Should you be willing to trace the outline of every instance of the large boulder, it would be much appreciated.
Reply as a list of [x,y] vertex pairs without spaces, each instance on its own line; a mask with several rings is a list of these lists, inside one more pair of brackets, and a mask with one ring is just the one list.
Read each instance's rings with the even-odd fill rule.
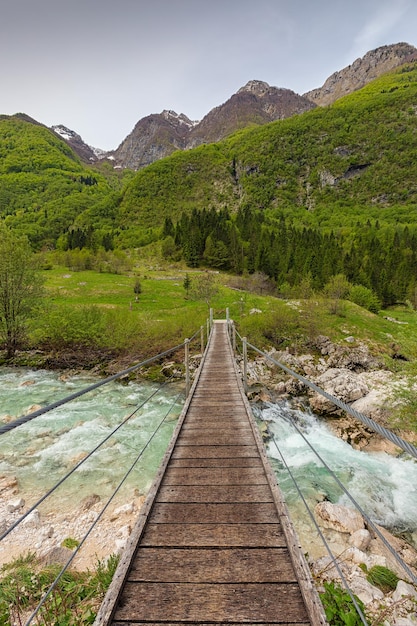
[[[316,381],[317,385],[326,392],[347,404],[355,401],[365,396],[369,393],[369,389],[366,383],[356,374],[347,369],[331,368],[318,377]],[[323,414],[340,410],[333,402],[318,392],[313,392],[310,401],[310,406],[315,412]]]
[[316,504],[315,511],[320,519],[320,523],[323,527],[338,531],[338,532],[352,534],[359,530],[364,529],[364,522],[361,514],[357,511],[341,505],[334,504],[327,501]]

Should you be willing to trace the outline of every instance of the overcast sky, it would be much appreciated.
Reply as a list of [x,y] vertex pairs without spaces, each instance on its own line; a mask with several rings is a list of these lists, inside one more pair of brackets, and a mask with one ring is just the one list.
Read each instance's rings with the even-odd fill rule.
[[417,0],[0,0],[0,114],[23,112],[47,125],[63,124],[80,134],[87,144],[108,150],[115,149],[131,131],[138,120],[149,114],[171,109],[198,121],[214,107],[220,105],[251,79],[263,80],[273,86],[289,88],[301,94],[322,85],[328,76],[350,64],[357,58],[377,47],[402,41],[417,46]]

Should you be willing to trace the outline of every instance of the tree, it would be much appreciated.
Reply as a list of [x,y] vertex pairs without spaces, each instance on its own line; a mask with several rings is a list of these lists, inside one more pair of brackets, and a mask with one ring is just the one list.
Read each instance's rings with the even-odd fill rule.
[[212,272],[205,272],[193,277],[191,285],[191,295],[194,299],[205,301],[209,309],[210,307],[212,298],[218,293],[219,289],[217,278]]
[[338,275],[332,276],[324,288],[324,295],[331,299],[330,310],[333,315],[341,314],[342,310],[341,301],[347,297],[351,288],[351,284],[343,274],[336,274]]
[[6,350],[7,358],[12,358],[25,337],[28,320],[38,305],[43,294],[43,280],[34,263],[34,257],[26,238],[16,236],[4,227],[0,227],[0,338]]
[[351,301],[360,306],[376,314],[377,314],[381,307],[381,304],[377,296],[374,291],[362,285],[353,285],[350,289],[347,298]]
[[191,285],[191,280],[188,274],[188,272],[185,276],[183,283],[183,286],[186,292],[186,296],[188,299],[189,292]]
[[135,294],[135,298],[136,302],[138,300],[138,296],[142,293],[142,286],[139,278],[136,278],[134,285],[133,290]]

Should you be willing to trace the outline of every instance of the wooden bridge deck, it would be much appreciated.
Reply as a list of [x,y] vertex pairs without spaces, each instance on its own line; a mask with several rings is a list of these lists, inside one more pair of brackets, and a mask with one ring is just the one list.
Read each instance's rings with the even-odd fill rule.
[[279,624],[290,626],[326,624],[325,617],[278,488],[236,370],[225,323],[216,321],[202,368],[193,386],[161,468],[144,505],[128,546],[95,622],[96,626],[170,625]]

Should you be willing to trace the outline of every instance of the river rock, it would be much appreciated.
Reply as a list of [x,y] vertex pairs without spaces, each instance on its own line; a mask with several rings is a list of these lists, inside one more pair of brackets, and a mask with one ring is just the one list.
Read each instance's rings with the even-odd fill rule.
[[[319,387],[329,394],[346,403],[350,403],[361,398],[369,393],[369,388],[356,374],[347,369],[343,369],[331,368],[319,376],[316,382]],[[319,413],[327,413],[340,410],[332,401],[328,399],[318,392],[314,392],[310,400],[311,409]]]
[[45,554],[41,561],[47,566],[52,565],[65,565],[73,555],[73,551],[67,548],[63,547],[55,547]]
[[122,515],[128,515],[133,513],[134,511],[134,503],[132,502],[120,506],[114,510],[110,518],[111,522],[115,520]]
[[332,529],[342,533],[347,533],[351,534],[356,531],[364,528],[364,524],[363,519],[359,512],[344,506],[333,504],[331,502],[325,501],[317,504],[315,508],[316,514],[321,518],[321,522],[324,527]]
[[366,551],[370,544],[371,540],[371,536],[368,530],[364,528],[356,531],[352,533],[349,539],[349,543],[354,547],[363,552]]
[[353,576],[349,582],[349,586],[351,590],[366,606],[375,600],[381,600],[384,598],[384,594],[381,590],[374,586],[370,583],[364,578],[360,576]]
[[35,404],[31,406],[26,410],[25,415],[29,415],[34,412],[39,410],[43,407],[42,406],[38,404]]
[[318,336],[315,341],[315,345],[320,351],[323,356],[328,356],[327,362],[327,366],[331,368],[345,368],[357,372],[367,371],[375,369],[382,369],[383,365],[376,358],[371,355],[368,348],[364,343],[358,343],[355,347],[351,341],[349,346],[341,345],[332,343],[328,337],[324,336]]
[[340,575],[339,570],[341,571],[344,577],[347,577],[349,573],[349,569],[346,563],[341,562],[337,562],[338,567],[336,567],[333,559],[329,556],[323,556],[312,563],[312,573],[317,579],[318,577],[322,580],[331,581],[340,580]]
[[14,476],[6,476],[2,475],[4,476],[0,476],[0,493],[7,491],[11,491],[13,495],[14,494],[18,493],[18,482],[16,477]]
[[417,590],[413,585],[409,584],[402,580],[400,580],[397,585],[396,589],[393,594],[393,598],[394,602],[398,602],[405,596],[412,598],[417,599]]
[[21,526],[32,527],[40,527],[41,523],[41,519],[39,511],[35,508],[26,518],[22,520],[21,524],[23,525]]
[[99,502],[100,502],[100,496],[96,494],[90,494],[84,498],[80,504],[80,511],[86,511],[90,510],[93,506]]
[[13,501],[8,502],[6,506],[6,509],[8,513],[12,513],[18,510],[23,507],[24,507],[25,503],[25,501],[22,497],[18,499]]

